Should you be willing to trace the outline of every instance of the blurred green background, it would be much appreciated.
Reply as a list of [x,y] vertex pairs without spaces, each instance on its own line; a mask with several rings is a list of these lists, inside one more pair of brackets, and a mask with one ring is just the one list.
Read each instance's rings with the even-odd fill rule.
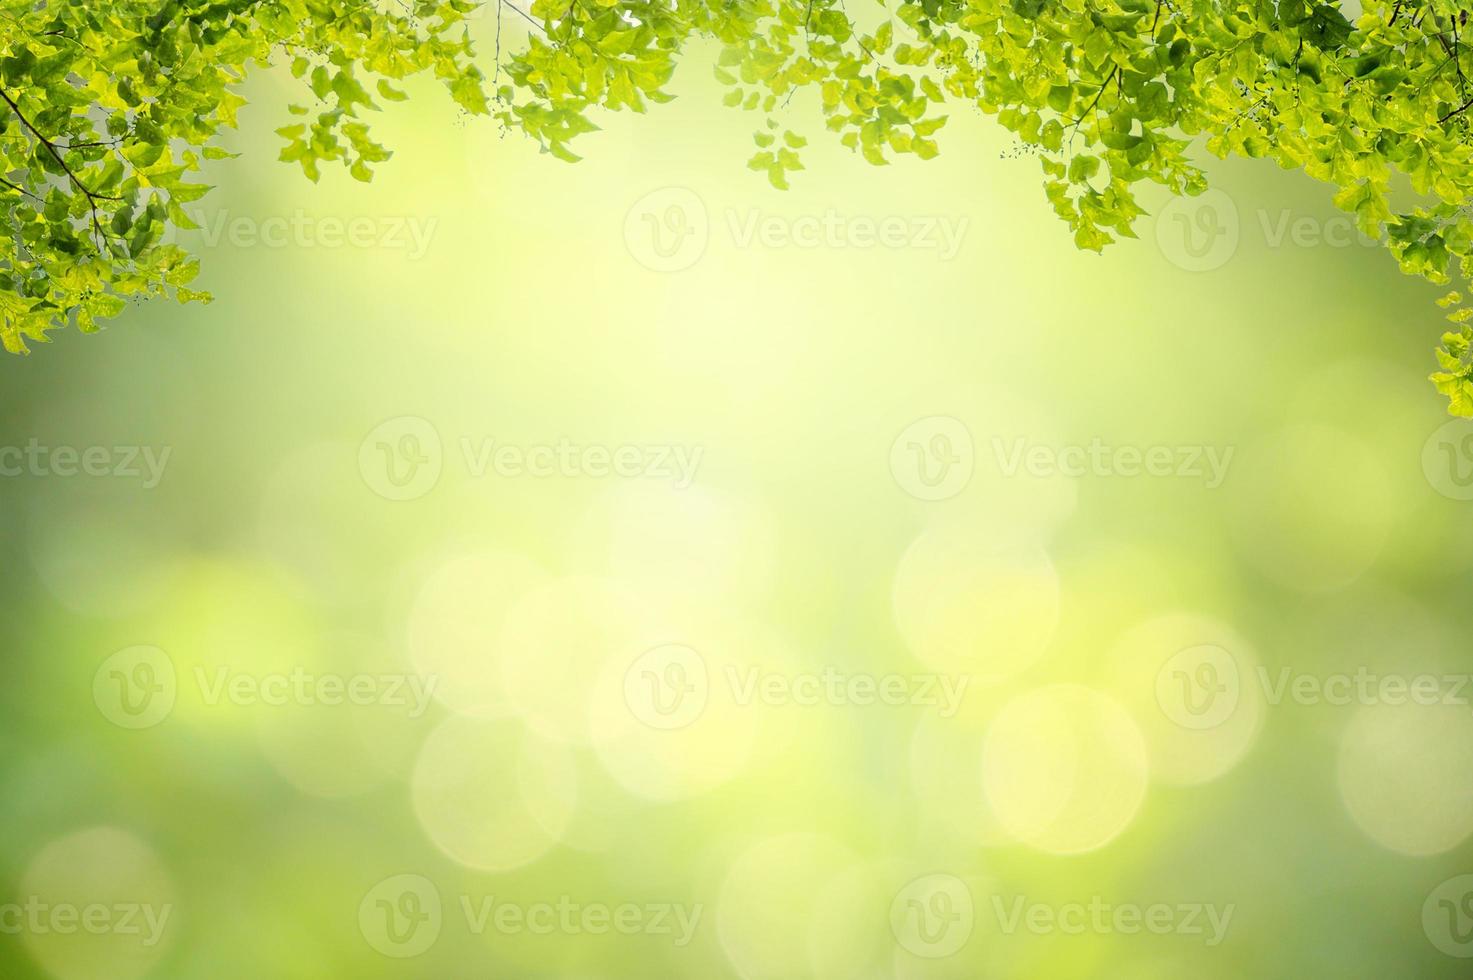
[[[19,978],[412,977],[1076,978],[1465,977],[1473,945],[1473,728],[1468,577],[1473,560],[1473,426],[1449,422],[1426,377],[1438,321],[1431,288],[1400,276],[1385,253],[1355,243],[1320,185],[1256,166],[1214,164],[1214,194],[1182,205],[1158,198],[1136,241],[1082,255],[1048,211],[1037,167],[977,112],[956,111],[937,160],[873,169],[831,143],[800,94],[789,113],[811,142],[806,173],[784,194],[744,168],[756,119],[726,110],[695,51],[668,104],[646,117],[607,117],[571,167],[452,109],[431,86],[375,122],[396,155],[369,187],[332,172],[316,188],[274,159],[290,81],[263,74],[188,245],[202,253],[210,307],[140,306],[92,338],[66,332],[28,358],[4,359],[0,495],[8,682],[0,687],[0,975]],[[1377,680],[1348,699],[1315,695],[1358,673]],[[1404,688],[1425,675],[1440,693],[1421,705]],[[339,681],[357,704],[321,703]]]

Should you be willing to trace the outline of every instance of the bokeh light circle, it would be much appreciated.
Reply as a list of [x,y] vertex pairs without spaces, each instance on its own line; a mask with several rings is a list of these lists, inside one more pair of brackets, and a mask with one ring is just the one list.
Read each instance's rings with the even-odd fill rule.
[[725,783],[747,767],[761,731],[764,714],[760,705],[740,703],[728,680],[727,667],[733,655],[745,654],[753,645],[768,651],[776,647],[761,630],[746,623],[695,623],[690,632],[700,638],[703,652],[682,644],[660,644],[635,657],[607,662],[590,708],[589,731],[599,762],[626,790],[643,798],[666,801],[695,796]]
[[1473,834],[1473,715],[1465,704],[1408,704],[1377,703],[1359,708],[1346,727],[1339,746],[1338,777],[1342,799],[1354,823],[1378,844],[1404,855],[1427,856],[1449,851]]
[[1173,613],[1156,617],[1127,631],[1114,643],[1107,658],[1111,679],[1110,692],[1133,714],[1147,745],[1153,778],[1176,785],[1195,785],[1215,779],[1232,769],[1245,755],[1261,729],[1265,705],[1259,681],[1259,663],[1250,645],[1231,628],[1210,618],[1189,613]]
[[560,842],[574,813],[577,800],[576,768],[567,749],[538,739],[514,721],[475,719],[457,716],[447,720],[425,740],[411,778],[414,810],[425,833],[444,853],[465,866],[485,871],[502,872],[528,865]]
[[916,658],[938,672],[970,675],[979,683],[994,682],[1015,675],[1035,663],[1044,653],[1058,625],[1060,600],[1058,576],[1046,552],[1034,543],[1001,537],[976,528],[938,523],[920,535],[901,558],[894,580],[892,596],[895,620],[907,645]]
[[742,852],[730,865],[719,890],[715,921],[721,946],[736,973],[746,980],[780,980],[813,975],[812,929],[830,885],[855,864],[854,854],[831,838],[804,832],[763,839]]
[[601,675],[610,662],[621,662],[641,649],[642,623],[632,599],[617,587],[598,579],[579,577],[560,578],[523,596],[509,611],[497,643],[501,681],[509,709],[541,736],[574,743],[587,743],[590,710]]
[[1149,778],[1146,746],[1133,719],[1114,699],[1078,685],[1054,685],[1025,694],[1009,702],[989,726],[982,752],[983,781],[987,797],[1002,826],[1017,840],[1049,853],[1068,854],[1085,852],[1101,847],[1122,832],[1135,816],[1143,800]]
[[151,974],[171,945],[180,925],[174,887],[168,871],[152,848],[130,832],[114,827],[97,827],[73,833],[48,843],[32,860],[19,881],[19,894],[12,900],[23,908],[22,938],[27,951],[50,974],[60,980],[134,980]]
[[435,697],[451,710],[478,716],[493,716],[506,713],[501,683],[497,644],[508,612],[519,598],[547,582],[547,574],[527,557],[507,552],[486,552],[452,558],[433,571],[422,585],[409,612],[407,628],[409,651],[418,672],[437,678]]
[[266,758],[285,779],[305,794],[326,798],[343,798],[360,794],[403,772],[405,758],[415,752],[430,726],[437,678],[423,676],[409,669],[399,656],[382,647],[373,636],[342,633],[322,637],[322,655],[302,688],[307,698],[282,704],[263,704],[253,710],[258,741]]

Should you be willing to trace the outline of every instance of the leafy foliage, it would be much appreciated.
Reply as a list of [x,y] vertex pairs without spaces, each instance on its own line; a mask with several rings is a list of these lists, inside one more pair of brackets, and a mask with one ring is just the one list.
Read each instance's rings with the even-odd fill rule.
[[[1216,156],[1264,157],[1335,186],[1335,204],[1354,215],[1362,231],[1388,245],[1404,270],[1441,284],[1473,272],[1473,223],[1466,209],[1473,187],[1473,143],[1468,136],[1473,56],[1464,39],[1468,13],[1450,0],[1423,2],[1372,0],[1354,25],[1334,5],[1307,0],[904,0],[872,35],[856,35],[841,0],[756,0],[718,7],[682,0],[673,5],[626,3],[586,20],[557,0],[538,0],[549,28],[513,66],[514,85],[500,89],[502,103],[524,92],[528,100],[501,114],[564,157],[567,139],[589,127],[582,115],[589,106],[643,108],[638,95],[658,102],[681,41],[694,34],[725,42],[715,75],[730,88],[725,104],[767,114],[750,164],[781,188],[800,163],[801,136],[779,130],[777,114],[799,86],[817,86],[829,129],[872,164],[883,165],[896,153],[933,157],[948,104],[968,102],[997,117],[1041,162],[1046,197],[1083,249],[1099,250],[1119,237],[1134,237],[1138,185],[1147,180],[1178,194],[1201,194],[1206,178],[1187,153],[1198,142]],[[1434,380],[1457,414],[1473,416],[1473,313],[1454,292],[1444,299],[1458,328],[1445,337]],[[1413,200],[1410,208],[1394,209],[1389,200],[1397,177]]]
[[348,0],[164,0],[93,3],[2,0],[0,9],[0,204],[9,234],[0,240],[0,343],[15,353],[70,322],[86,332],[124,309],[129,298],[172,294],[184,302],[208,297],[189,288],[199,263],[165,239],[168,227],[195,228],[183,208],[210,188],[190,179],[206,160],[227,155],[213,143],[221,128],[234,125],[244,98],[237,92],[249,69],[283,55],[319,102],[319,112],[293,105],[302,122],[279,131],[288,142],[281,158],[297,163],[315,181],[324,162],[339,162],[362,181],[390,154],[370,139],[360,113],[377,105],[361,79],[375,75],[380,98],[400,97],[390,81],[432,70],[468,112],[489,111],[471,46],[457,25],[474,6],[464,0],[419,3],[400,12],[385,12]]
[[[996,117],[1041,161],[1045,196],[1081,248],[1095,250],[1134,233],[1140,183],[1151,182],[1178,194],[1200,194],[1207,182],[1188,152],[1199,144],[1217,156],[1264,157],[1334,186],[1334,202],[1392,251],[1404,271],[1441,284],[1473,276],[1473,149],[1467,12],[1452,0],[1369,0],[1354,24],[1334,4],[1309,0],[900,0],[872,33],[859,32],[841,0],[533,0],[530,10],[497,0],[496,76],[490,101],[463,20],[482,0],[395,0],[376,8],[343,0],[238,0],[57,6],[3,0],[5,51],[0,61],[7,177],[0,193],[13,232],[0,285],[4,344],[15,351],[69,320],[86,330],[121,308],[123,297],[170,292],[189,301],[196,262],[161,239],[164,226],[190,226],[180,205],[205,192],[185,179],[209,156],[219,127],[233,124],[245,70],[282,56],[324,107],[279,132],[288,143],[282,154],[315,180],[323,162],[339,162],[364,181],[389,153],[370,138],[360,112],[403,97],[393,81],[432,71],[468,113],[494,115],[561,159],[576,161],[572,140],[597,128],[589,114],[670,101],[665,88],[688,41],[719,41],[715,70],[728,106],[763,114],[749,167],[785,188],[807,140],[779,121],[797,90],[814,89],[828,130],[873,165],[886,165],[897,153],[933,158],[949,105],[971,104]],[[1435,381],[1456,414],[1473,416],[1473,309],[1452,291],[1442,300],[1455,326],[1443,339]],[[502,54],[500,24],[517,16],[533,25],[524,47]]]

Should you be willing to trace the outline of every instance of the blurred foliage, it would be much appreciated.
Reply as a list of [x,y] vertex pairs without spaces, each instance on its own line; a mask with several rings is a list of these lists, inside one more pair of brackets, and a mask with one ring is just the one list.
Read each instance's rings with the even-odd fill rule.
[[[965,127],[927,168],[835,166],[781,194],[730,164],[731,116],[707,112],[721,89],[705,72],[684,72],[656,118],[619,119],[573,180],[491,126],[448,127],[437,113],[385,113],[376,138],[406,149],[375,181],[310,184],[271,160],[271,120],[249,117],[212,213],[258,226],[305,210],[342,224],[373,216],[439,220],[428,262],[403,248],[252,238],[200,246],[216,305],[131,307],[104,335],[54,334],[57,357],[1,358],[0,467],[29,447],[171,451],[161,478],[30,472],[0,480],[0,562],[12,573],[0,629],[12,668],[0,695],[0,904],[107,901],[173,906],[162,942],[32,931],[0,937],[0,977],[76,980],[357,977],[1066,978],[1239,980],[1266,975],[1466,980],[1466,963],[1433,945],[1422,910],[1473,858],[1473,713],[1252,701],[1212,734],[1183,729],[1161,709],[1158,665],[1204,642],[1231,652],[1256,693],[1260,678],[1467,673],[1470,423],[1443,419],[1407,339],[1383,328],[1419,290],[1375,250],[1275,240],[1245,206],[1236,256],[1209,274],[1176,265],[1169,221],[1104,262],[1039,229],[1032,165],[994,167],[979,193],[976,167],[1010,143],[999,126]],[[615,679],[646,653],[642,628],[708,656],[713,690],[731,693],[727,667],[771,677],[1021,672],[995,684],[971,683],[958,716],[917,705],[738,704],[727,693],[679,732],[635,727]],[[706,449],[697,481],[682,492],[663,480],[476,475],[464,446],[540,444],[566,436],[584,445],[685,443]],[[731,219],[803,220],[839,205],[856,218],[939,215],[977,229],[952,261],[931,247],[802,246],[741,239]],[[689,945],[658,936],[471,929],[486,899],[528,908],[567,897],[580,905],[667,902],[704,910]],[[210,702],[220,674],[263,681],[301,669],[318,676],[428,672],[441,680],[424,716],[390,706]],[[1006,467],[1016,439],[1035,447],[1236,447],[1227,479],[1041,474]],[[1000,931],[1019,901],[1061,910],[1099,897],[1113,906],[1235,906],[1228,936]],[[898,432],[938,411],[970,430],[976,472],[953,500],[915,500],[891,469]],[[422,876],[441,896],[441,934],[418,958],[385,956],[363,923],[364,900],[401,875]],[[901,944],[891,913],[938,873],[970,888],[975,929],[954,956],[924,958]],[[641,195],[680,185],[710,214],[707,252],[678,276],[649,269]],[[179,686],[171,715],[146,730],[120,727],[109,714],[116,655],[143,646],[168,654]],[[415,501],[385,499],[378,428],[406,412],[434,424],[444,465],[439,484]],[[1318,222],[1343,222],[1310,182],[1275,168],[1227,165],[1211,171],[1221,193]],[[487,778],[503,744],[527,748],[527,779]],[[1134,730],[1150,757],[1098,755]],[[251,104],[267,105],[285,73],[256,81]],[[836,144],[814,138],[804,158],[814,170]],[[1105,845],[1067,857],[1065,831]],[[577,797],[553,793],[572,764]],[[495,22],[471,24],[483,49]],[[479,725],[478,704],[506,715]]]

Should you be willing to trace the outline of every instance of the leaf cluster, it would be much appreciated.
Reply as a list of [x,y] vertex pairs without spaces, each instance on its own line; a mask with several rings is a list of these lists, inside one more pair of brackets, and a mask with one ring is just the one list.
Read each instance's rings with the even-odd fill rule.
[[[491,114],[559,159],[575,162],[574,140],[596,129],[597,110],[643,111],[673,98],[666,89],[686,44],[704,39],[721,45],[714,69],[729,108],[762,114],[748,166],[784,189],[808,140],[785,122],[795,92],[811,90],[829,132],[872,165],[885,166],[898,154],[933,158],[951,111],[962,104],[994,116],[1042,166],[1044,195],[1081,249],[1098,250],[1134,231],[1146,182],[1192,196],[1207,186],[1191,151],[1268,159],[1331,185],[1335,203],[1389,249],[1404,271],[1441,284],[1473,277],[1473,86],[1466,10],[1455,0],[1368,0],[1354,24],[1325,0],[891,0],[873,30],[859,30],[842,0],[534,0],[527,10],[504,0],[120,0],[86,5],[0,0],[0,201],[10,234],[0,241],[0,342],[15,352],[68,322],[89,331],[133,297],[208,298],[189,288],[199,263],[170,242],[170,230],[193,227],[183,207],[209,189],[196,179],[204,161],[224,155],[215,140],[245,102],[239,90],[250,69],[282,61],[305,88],[280,156],[317,181],[325,164],[338,164],[363,181],[391,154],[371,137],[365,114],[406,97],[398,82],[431,73],[468,114]],[[1473,309],[1453,290],[1442,299],[1454,327],[1444,337],[1434,381],[1456,414],[1473,416]],[[484,3],[495,3],[497,48],[492,82],[481,69],[464,21]],[[502,52],[501,20],[516,15],[532,25],[524,45]]]

